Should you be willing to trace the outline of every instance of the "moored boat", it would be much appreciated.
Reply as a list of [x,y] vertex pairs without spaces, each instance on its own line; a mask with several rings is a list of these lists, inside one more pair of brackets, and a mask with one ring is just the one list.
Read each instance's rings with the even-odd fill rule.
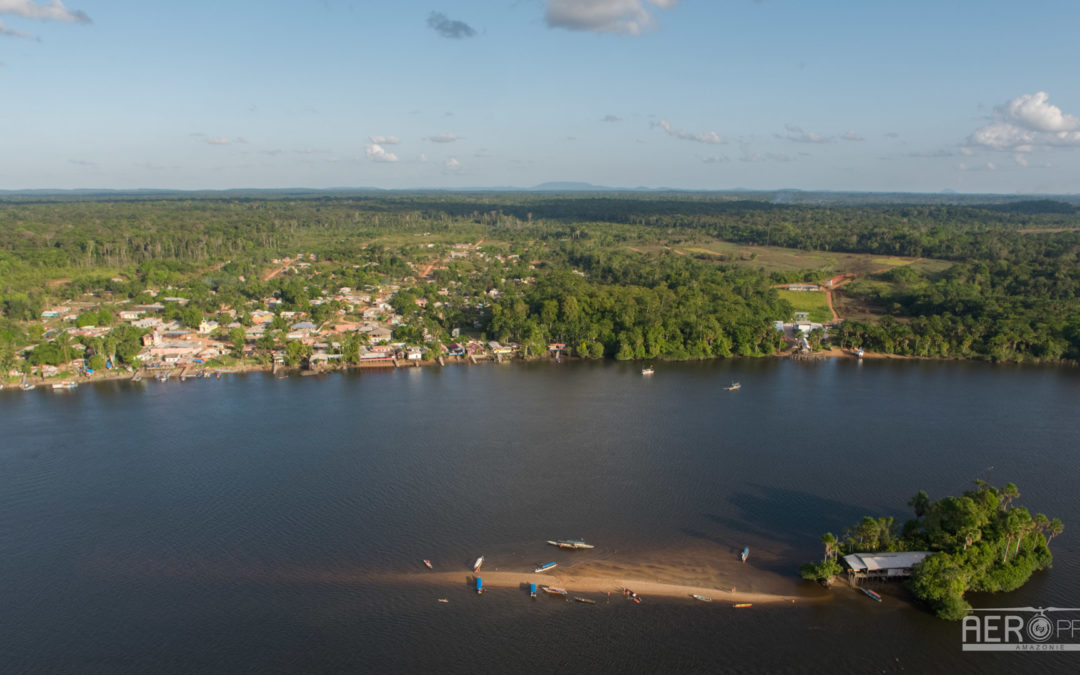
[[482,566],[485,558],[482,554],[475,562],[473,568],[474,572],[478,572]]
[[724,388],[725,390],[730,391],[735,391],[741,389],[741,383],[737,382],[738,381],[733,381],[730,385]]
[[740,560],[745,563],[748,558],[750,551],[749,547],[745,547],[740,554]]
[[550,586],[543,586],[542,589],[545,592],[551,595],[563,596],[564,597],[568,595],[566,590],[558,587]]
[[752,603],[737,603],[732,606],[735,608],[747,608],[752,607]]
[[582,540],[573,540],[565,539],[563,540],[548,540],[547,543],[554,546],[567,550],[576,550],[593,549],[594,545],[588,544]]
[[551,562],[545,563],[534,568],[534,573],[543,573],[551,570],[557,567],[557,563],[553,561]]
[[475,590],[478,595],[482,594],[484,591],[482,579],[481,577],[477,576],[475,580]]
[[537,585],[534,583],[530,583],[529,587],[530,597],[535,599],[537,595]]
[[872,599],[878,602],[882,602],[882,597],[876,592],[872,590],[864,588],[860,588],[861,592],[863,593]]
[[52,389],[57,390],[69,390],[74,389],[78,387],[78,383],[73,381],[66,381],[68,382],[54,383],[52,385]]
[[653,367],[649,366],[650,367],[643,368],[640,373],[644,376],[653,375],[654,371]]
[[591,604],[595,606],[596,602],[595,600],[579,596],[575,596],[574,599],[577,602],[584,604]]
[[430,560],[424,558],[423,562],[428,569],[433,569],[433,566]]
[[712,598],[708,596],[697,594],[691,594],[690,597],[696,600],[703,602],[711,602]]

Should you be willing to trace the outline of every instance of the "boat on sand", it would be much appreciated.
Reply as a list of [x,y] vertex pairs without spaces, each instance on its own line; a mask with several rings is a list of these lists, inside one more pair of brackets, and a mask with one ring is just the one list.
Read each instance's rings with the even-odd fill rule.
[[696,600],[703,602],[711,602],[712,598],[708,596],[697,594],[691,594],[690,597]]
[[550,586],[543,586],[542,589],[545,592],[551,595],[555,595],[564,597],[568,594],[566,590],[558,587]]
[[553,561],[536,566],[534,569],[534,573],[543,573],[551,570],[557,567],[557,563]]
[[474,572],[478,572],[482,566],[485,559],[482,554],[475,562],[473,568]]

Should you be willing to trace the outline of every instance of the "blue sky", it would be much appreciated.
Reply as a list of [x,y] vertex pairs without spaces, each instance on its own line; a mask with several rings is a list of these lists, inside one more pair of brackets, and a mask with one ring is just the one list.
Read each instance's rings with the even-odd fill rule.
[[0,0],[0,188],[444,187],[534,185],[547,181],[585,181],[603,185],[719,189],[731,188],[1061,193],[1080,193],[1080,90],[1075,33],[1080,7],[1076,0],[982,1],[752,0],[321,0],[229,0],[156,3],[114,0]]

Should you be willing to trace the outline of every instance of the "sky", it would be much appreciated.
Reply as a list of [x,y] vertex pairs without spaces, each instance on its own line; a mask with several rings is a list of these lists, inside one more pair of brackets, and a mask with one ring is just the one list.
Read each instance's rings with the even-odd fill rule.
[[1059,194],[1080,193],[1080,74],[1076,34],[1080,5],[1076,0],[592,0],[200,0],[167,3],[129,0],[0,0],[0,189],[135,188],[211,189],[301,187],[455,188],[504,186],[527,187],[550,181],[577,181],[615,187],[664,187],[695,190],[760,189]]

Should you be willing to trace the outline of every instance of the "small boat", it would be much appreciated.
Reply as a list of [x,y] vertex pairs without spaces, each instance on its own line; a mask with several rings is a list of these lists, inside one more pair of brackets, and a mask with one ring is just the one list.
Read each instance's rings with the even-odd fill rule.
[[52,389],[57,390],[70,390],[74,389],[78,387],[78,383],[73,381],[67,381],[69,382],[55,383],[52,384]]
[[534,573],[543,573],[551,570],[558,566],[555,561],[551,562],[545,563],[534,568]]
[[482,554],[475,562],[473,568],[474,572],[478,572],[482,566],[485,558]]
[[728,386],[724,388],[727,391],[736,391],[741,389],[741,383],[735,381]]
[[631,600],[636,604],[641,604],[641,597],[635,594],[631,596]]
[[653,375],[654,373],[654,368],[650,366],[645,368],[641,369],[641,374],[644,376]]
[[565,550],[573,550],[594,549],[593,545],[588,544],[582,540],[548,540],[547,543]]
[[447,603],[450,601],[446,598],[439,598],[438,601],[440,603]]
[[578,596],[574,596],[574,600],[579,603],[595,605],[596,601],[592,599],[587,598]]
[[482,578],[478,576],[475,580],[475,589],[477,594],[479,595],[483,594],[484,590],[483,585]]
[[711,602],[712,598],[708,596],[697,594],[691,594],[690,597],[696,600],[703,602]]
[[882,602],[882,597],[876,592],[869,589],[864,588],[860,588],[861,592],[872,599],[878,602]]
[[747,608],[752,607],[752,603],[737,603],[732,606],[735,608]]
[[535,583],[530,583],[529,587],[530,597],[535,599],[537,594],[537,587]]
[[745,563],[749,556],[750,551],[749,547],[745,547],[740,554],[740,558],[741,562]]
[[30,391],[35,389],[36,385],[28,383],[29,382],[23,382],[20,388],[24,391]]
[[424,559],[423,562],[428,569],[433,569],[433,567],[431,561],[427,559]]
[[861,348],[860,348],[856,350],[855,355],[858,358],[863,358],[865,351]]
[[542,590],[550,595],[554,595],[566,597],[568,593],[566,590],[558,587],[550,586],[543,586]]

